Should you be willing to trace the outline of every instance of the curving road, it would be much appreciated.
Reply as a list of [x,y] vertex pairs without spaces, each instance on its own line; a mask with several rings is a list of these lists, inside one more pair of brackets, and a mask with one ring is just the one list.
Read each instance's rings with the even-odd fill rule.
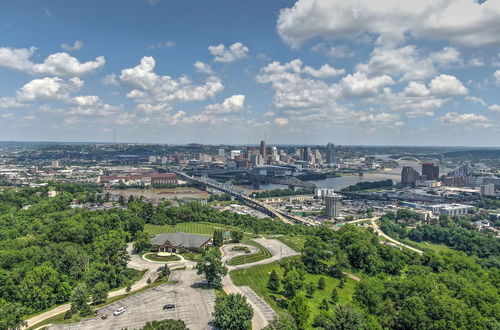
[[375,222],[375,220],[371,220],[371,227],[377,232],[379,236],[381,236],[399,246],[404,247],[413,251],[417,253],[422,255],[423,253],[424,252],[420,250],[400,242],[396,240],[385,234]]

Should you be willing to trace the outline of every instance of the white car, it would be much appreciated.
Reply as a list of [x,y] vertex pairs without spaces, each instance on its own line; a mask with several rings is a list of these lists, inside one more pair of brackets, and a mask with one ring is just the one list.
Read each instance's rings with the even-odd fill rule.
[[125,312],[125,308],[123,307],[120,308],[115,311],[114,311],[113,315],[114,313],[114,316],[117,316]]

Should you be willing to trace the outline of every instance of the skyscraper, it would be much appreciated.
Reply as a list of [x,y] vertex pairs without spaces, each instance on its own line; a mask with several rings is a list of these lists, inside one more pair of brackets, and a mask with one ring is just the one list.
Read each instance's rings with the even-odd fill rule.
[[326,215],[331,218],[335,218],[340,216],[340,203],[341,197],[337,194],[332,194],[325,196],[326,206]]
[[422,165],[422,176],[425,176],[427,180],[435,180],[439,178],[439,166],[433,164],[435,163],[432,162],[423,162]]
[[330,164],[334,164],[337,163],[335,147],[333,143],[332,144],[331,142],[327,144],[326,153],[326,163]]
[[401,182],[402,184],[413,185],[419,178],[419,173],[413,168],[409,166],[405,166],[402,168],[401,177]]
[[262,157],[263,157],[264,161],[268,160],[267,159],[266,150],[266,143],[263,139],[260,143],[260,147],[259,152]]

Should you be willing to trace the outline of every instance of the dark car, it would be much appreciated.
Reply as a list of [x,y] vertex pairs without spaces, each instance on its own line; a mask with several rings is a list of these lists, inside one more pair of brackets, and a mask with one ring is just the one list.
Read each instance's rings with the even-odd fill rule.
[[164,266],[162,266],[158,268],[157,271],[157,272],[161,272],[164,268]]
[[165,310],[170,309],[174,309],[175,307],[175,305],[173,304],[167,304],[163,306],[164,311]]

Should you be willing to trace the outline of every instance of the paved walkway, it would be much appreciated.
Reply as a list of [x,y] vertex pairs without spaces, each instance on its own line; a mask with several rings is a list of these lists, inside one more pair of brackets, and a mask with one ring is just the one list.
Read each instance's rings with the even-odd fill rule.
[[[259,330],[265,327],[275,316],[274,310],[259,296],[248,286],[236,286],[232,281],[229,274],[222,279],[223,288],[226,293],[239,293],[247,297],[247,300],[254,310],[254,315],[252,321],[252,329]],[[271,263],[287,257],[298,255],[300,254],[289,247],[280,241],[275,239],[257,238],[258,239],[252,239],[270,251],[269,252],[273,255],[269,258],[254,262],[236,266],[230,266],[226,265],[229,271],[248,268]],[[246,253],[242,251],[232,251],[232,247],[236,245],[243,245],[253,249],[251,250],[257,252],[257,249],[248,245],[240,244],[230,244],[224,246],[222,249],[223,255],[222,259],[224,263],[229,260],[238,255],[243,255]]]

